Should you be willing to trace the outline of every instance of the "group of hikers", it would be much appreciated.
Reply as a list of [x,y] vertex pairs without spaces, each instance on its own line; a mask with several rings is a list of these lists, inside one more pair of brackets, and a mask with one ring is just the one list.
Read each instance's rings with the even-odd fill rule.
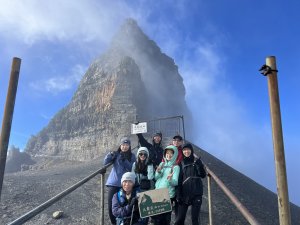
[[[108,190],[108,201],[109,217],[112,225],[145,225],[149,223],[149,218],[140,218],[137,193],[154,189],[167,188],[175,214],[175,225],[183,225],[187,214],[188,207],[191,206],[191,217],[193,225],[199,225],[199,215],[202,202],[203,188],[202,180],[206,175],[206,171],[200,158],[195,157],[193,147],[190,143],[183,144],[183,138],[179,135],[174,136],[171,144],[163,148],[162,145],[162,136],[161,132],[153,134],[152,143],[149,143],[142,134],[137,134],[140,145],[136,155],[131,151],[131,143],[130,139],[126,137],[122,138],[118,150],[108,153],[104,160],[104,165],[113,162],[113,166],[106,183]],[[161,214],[150,217],[152,225],[169,225],[171,222],[171,212]]]

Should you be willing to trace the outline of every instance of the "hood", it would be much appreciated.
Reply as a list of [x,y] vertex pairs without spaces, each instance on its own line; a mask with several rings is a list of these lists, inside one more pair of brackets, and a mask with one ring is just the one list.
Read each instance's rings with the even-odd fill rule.
[[189,148],[190,149],[192,154],[194,153],[193,146],[189,143],[188,143],[184,145],[183,144],[182,149],[187,148]]
[[171,158],[170,163],[175,164],[178,154],[178,150],[176,146],[171,145],[167,146],[164,150],[164,152],[163,156],[166,163],[167,161],[165,155],[167,149],[169,149],[173,150],[174,153],[172,159]]
[[147,156],[146,161],[147,164],[149,157],[149,152],[147,148],[145,147],[140,147],[137,151],[136,158],[138,162],[139,157],[140,156],[138,156],[140,152],[146,152]]
[[[157,132],[153,134],[152,138],[152,142],[153,146],[161,146],[162,138],[162,133],[161,132]],[[161,139],[159,143],[155,143],[154,141],[154,137],[156,136],[160,136]]]
[[190,161],[194,161],[194,153],[193,146],[189,143],[185,143],[187,144],[183,145],[182,150],[185,148],[187,148],[191,150],[191,155],[188,157],[186,157],[183,153],[183,160],[187,162]]

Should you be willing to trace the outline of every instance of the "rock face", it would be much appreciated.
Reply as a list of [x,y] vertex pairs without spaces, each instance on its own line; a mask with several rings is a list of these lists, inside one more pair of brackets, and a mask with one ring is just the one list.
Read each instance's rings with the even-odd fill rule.
[[6,165],[5,172],[11,173],[12,172],[17,172],[21,170],[24,171],[24,170],[28,170],[30,166],[34,164],[35,162],[31,159],[30,155],[25,152],[20,152],[20,149],[13,146],[9,149]]
[[70,103],[55,115],[46,127],[28,141],[25,151],[34,156],[53,156],[71,160],[88,160],[99,157],[105,150],[116,148],[121,137],[125,135],[130,135],[130,125],[136,121],[136,117],[143,119],[148,119],[166,116],[181,115],[190,116],[185,101],[185,90],[182,79],[174,62],[171,58],[161,52],[158,46],[145,35],[134,20],[128,19],[123,25],[113,39],[110,48],[99,59],[95,60],[88,69]]

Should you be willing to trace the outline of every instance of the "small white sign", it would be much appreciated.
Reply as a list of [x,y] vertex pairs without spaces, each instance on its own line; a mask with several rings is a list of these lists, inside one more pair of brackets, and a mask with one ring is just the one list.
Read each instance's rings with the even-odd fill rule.
[[147,133],[147,123],[145,122],[141,122],[143,123],[133,124],[132,123],[131,132],[132,134],[145,133]]

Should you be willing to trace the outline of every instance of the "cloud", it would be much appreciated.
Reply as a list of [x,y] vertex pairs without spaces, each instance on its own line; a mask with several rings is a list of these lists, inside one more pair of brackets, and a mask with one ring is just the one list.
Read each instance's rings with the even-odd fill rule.
[[54,77],[48,78],[50,79],[36,81],[29,84],[30,87],[37,91],[42,92],[47,92],[51,93],[55,95],[61,92],[66,91],[71,89],[80,82],[81,79],[86,70],[86,67],[78,64],[71,69],[70,75],[65,75]]
[[12,0],[9,1],[1,0],[0,15],[0,32],[8,38],[14,37],[22,40],[29,45],[40,40],[61,41],[88,42],[96,40],[99,42],[106,42],[110,39],[115,27],[114,25],[119,23],[130,10],[122,1],[101,1],[101,5],[96,1],[72,1],[68,0],[64,1],[50,1],[26,0],[22,1]]
[[[202,42],[196,49],[189,48],[188,53],[183,53],[181,64],[181,75],[183,76],[187,94],[186,97],[187,103],[195,119],[195,131],[196,137],[193,141],[204,149],[231,166],[269,188],[275,191],[275,179],[274,170],[264,170],[266,167],[274,169],[274,165],[271,134],[270,128],[268,124],[263,124],[257,125],[250,117],[247,112],[247,106],[236,95],[226,77],[226,58],[219,45],[208,42]],[[189,46],[196,46],[193,42]],[[273,181],[270,177],[274,177]]]

